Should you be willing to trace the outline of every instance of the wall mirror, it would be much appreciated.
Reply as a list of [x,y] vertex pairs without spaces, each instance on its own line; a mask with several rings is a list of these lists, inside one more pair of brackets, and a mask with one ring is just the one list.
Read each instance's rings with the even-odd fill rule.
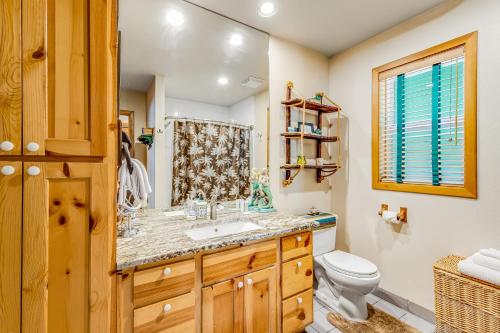
[[269,100],[268,85],[268,52],[269,38],[267,34],[182,0],[119,0],[120,57],[120,91],[119,95],[120,117],[126,125],[123,131],[131,138],[130,159],[125,159],[125,164],[139,161],[147,172],[151,188],[146,205],[151,208],[168,208],[182,205],[186,199],[203,193],[207,200],[228,201],[249,197],[251,172],[253,168],[262,169],[268,165],[267,153]]

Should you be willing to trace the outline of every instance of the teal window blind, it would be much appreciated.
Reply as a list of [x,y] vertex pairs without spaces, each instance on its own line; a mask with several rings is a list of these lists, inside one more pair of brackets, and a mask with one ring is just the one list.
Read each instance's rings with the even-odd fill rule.
[[464,185],[464,62],[463,49],[455,49],[411,64],[407,64],[382,75],[379,80],[379,181],[384,182],[439,185]]

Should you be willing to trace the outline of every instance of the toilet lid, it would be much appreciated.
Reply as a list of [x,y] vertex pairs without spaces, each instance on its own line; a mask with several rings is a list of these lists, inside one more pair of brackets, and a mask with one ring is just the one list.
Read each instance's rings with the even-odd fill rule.
[[376,265],[369,261],[365,259],[352,254],[337,250],[332,252],[326,253],[323,258],[326,265],[333,269],[338,271],[347,275],[359,277],[370,277],[375,276],[378,272]]

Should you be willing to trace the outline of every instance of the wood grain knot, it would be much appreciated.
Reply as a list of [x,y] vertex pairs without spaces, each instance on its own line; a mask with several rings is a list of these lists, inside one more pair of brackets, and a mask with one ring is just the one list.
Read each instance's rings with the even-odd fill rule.
[[308,269],[305,274],[307,276],[311,276],[312,274],[312,270],[310,269]]
[[252,265],[256,258],[256,256],[254,253],[250,258],[249,262],[248,263],[248,268],[251,269],[252,269]]
[[70,176],[70,170],[69,166],[67,162],[64,162],[63,167],[63,174],[67,177],[69,178]]
[[97,224],[97,220],[91,215],[89,218],[89,231],[91,232],[96,228]]
[[66,217],[64,216],[60,216],[58,220],[58,224],[61,225],[61,226],[66,224]]
[[35,59],[39,60],[44,58],[45,56],[44,48],[43,47],[39,47],[34,53],[33,51],[32,58]]
[[301,311],[298,315],[298,319],[301,320],[305,320],[306,316],[304,312],[305,311]]

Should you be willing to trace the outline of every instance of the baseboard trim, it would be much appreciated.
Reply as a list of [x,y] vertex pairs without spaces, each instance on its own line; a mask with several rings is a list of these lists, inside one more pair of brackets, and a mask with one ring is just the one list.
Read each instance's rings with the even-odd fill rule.
[[411,313],[435,325],[435,313],[419,305],[414,303],[409,300],[394,294],[381,288],[377,288],[373,293],[374,295]]

